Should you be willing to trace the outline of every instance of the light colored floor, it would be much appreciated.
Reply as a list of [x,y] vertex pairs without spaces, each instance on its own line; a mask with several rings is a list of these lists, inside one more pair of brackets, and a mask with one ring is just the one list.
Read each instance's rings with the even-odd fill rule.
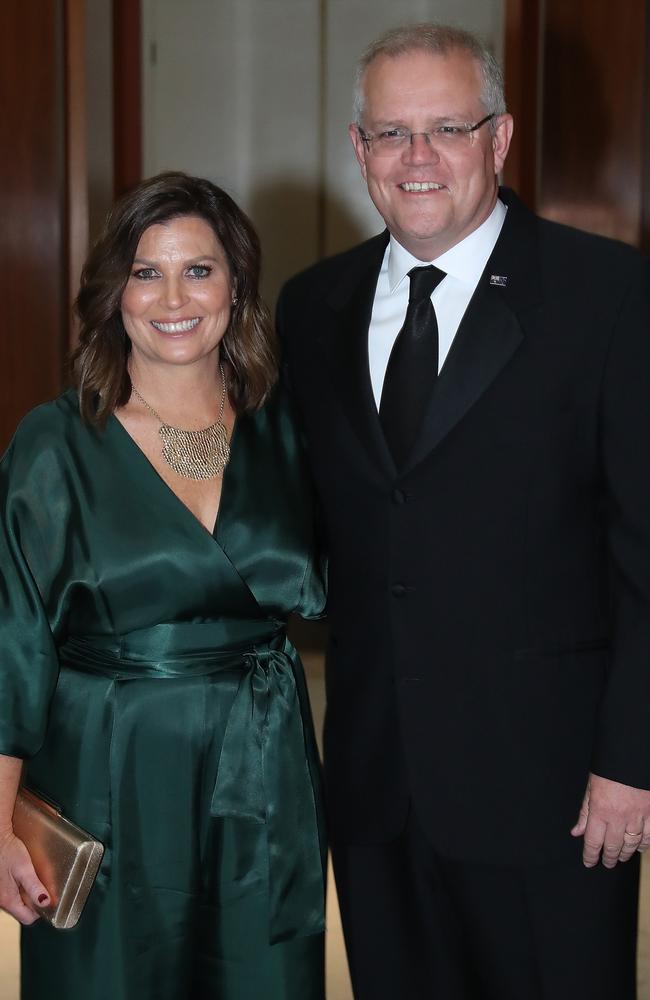
[[[352,1000],[335,891],[330,872],[328,899],[327,979],[327,1000]],[[18,1000],[18,927],[7,915],[0,913],[0,1000]],[[650,855],[644,861],[641,893],[638,977],[639,989],[638,1000],[650,1000]],[[303,656],[308,677],[317,731],[321,731],[324,705],[323,665],[321,655],[306,652]]]
[[[327,1000],[353,1000],[349,976],[334,882],[330,862],[328,884],[327,929],[326,946],[326,990]],[[324,659],[321,653],[311,653],[303,649],[302,657],[307,677],[316,731],[320,741],[325,705],[324,676]]]

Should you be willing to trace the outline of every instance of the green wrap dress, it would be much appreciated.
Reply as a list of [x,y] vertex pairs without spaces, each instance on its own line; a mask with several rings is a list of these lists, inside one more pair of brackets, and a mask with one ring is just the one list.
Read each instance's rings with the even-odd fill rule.
[[25,417],[1,464],[0,607],[3,652],[0,667],[0,752],[26,758],[26,783],[59,804],[64,814],[102,840],[106,854],[80,923],[71,931],[56,931],[41,920],[22,934],[22,996],[28,1000],[57,996],[72,1000],[195,1000],[323,1000],[323,913],[324,859],[318,765],[301,664],[284,630],[289,612],[318,616],[324,601],[321,575],[313,560],[311,508],[292,419],[279,394],[260,412],[237,419],[215,530],[210,534],[165,484],[114,416],[102,432],[81,423],[75,393],[69,392]]

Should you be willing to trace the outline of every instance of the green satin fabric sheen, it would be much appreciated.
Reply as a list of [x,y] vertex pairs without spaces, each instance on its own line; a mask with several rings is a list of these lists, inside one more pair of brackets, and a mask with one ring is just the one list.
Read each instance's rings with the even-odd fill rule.
[[250,820],[267,826],[269,863],[270,943],[324,931],[323,874],[316,807],[311,777],[305,754],[305,740],[296,685],[285,633],[268,636],[268,622],[247,622],[248,643],[238,648],[231,633],[241,631],[241,623],[165,624],[114,639],[71,637],[58,651],[62,666],[118,679],[163,678],[209,674],[238,668],[242,674],[226,725],[210,807],[211,816]]
[[[0,466],[0,623],[4,650],[0,669],[0,752],[28,758],[27,779],[107,845],[91,905],[76,935],[50,935],[46,927],[25,936],[25,967],[76,970],[73,980],[64,980],[70,997],[191,996],[182,968],[191,969],[195,914],[209,913],[218,960],[203,955],[227,1000],[241,1000],[254,937],[249,942],[231,927],[265,927],[274,939],[294,934],[315,942],[322,920],[324,841],[320,798],[320,773],[301,663],[284,635],[287,615],[319,616],[324,604],[321,568],[313,561],[311,504],[291,416],[280,397],[255,415],[238,419],[214,532],[207,532],[164,483],[115,418],[102,433],[81,424],[72,392],[26,416]],[[265,959],[259,939],[253,943],[260,968],[277,968],[278,983],[256,981],[258,995],[285,1000],[300,981],[301,997],[321,997],[320,966],[315,949],[298,949],[300,937],[273,946]],[[101,981],[88,986],[88,969],[102,967]],[[289,956],[299,955],[300,973],[292,976]]]

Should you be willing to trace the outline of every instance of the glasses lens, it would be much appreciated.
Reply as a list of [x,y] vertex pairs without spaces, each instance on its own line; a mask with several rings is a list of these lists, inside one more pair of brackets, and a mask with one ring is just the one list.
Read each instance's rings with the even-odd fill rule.
[[381,132],[374,135],[364,137],[373,155],[381,157],[387,157],[401,154],[409,147],[420,143],[424,143],[437,149],[458,150],[468,147],[472,144],[474,136],[471,126],[466,123],[451,123],[444,123],[429,131],[423,132],[411,132],[399,129]]

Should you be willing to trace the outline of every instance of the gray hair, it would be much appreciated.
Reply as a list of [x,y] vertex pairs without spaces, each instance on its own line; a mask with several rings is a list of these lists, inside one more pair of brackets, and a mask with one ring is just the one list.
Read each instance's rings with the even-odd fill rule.
[[[379,56],[397,57],[418,50],[444,56],[455,50],[465,51],[477,61],[482,77],[481,101],[487,114],[501,115],[506,112],[503,75],[497,60],[475,36],[459,28],[428,22],[390,29],[369,45],[362,55],[357,65],[354,92],[353,115],[356,124],[361,125],[365,105],[364,78],[368,66]],[[495,128],[494,120],[489,123],[492,132]]]

